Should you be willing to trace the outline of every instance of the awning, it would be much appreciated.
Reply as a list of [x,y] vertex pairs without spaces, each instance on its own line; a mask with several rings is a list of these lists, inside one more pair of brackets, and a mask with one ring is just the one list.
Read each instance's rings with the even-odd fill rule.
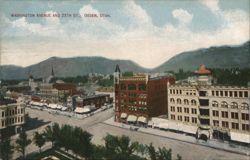
[[86,113],[91,111],[90,108],[89,108],[85,106],[84,108],[80,107],[77,107],[75,110],[76,113],[81,113],[79,114],[83,113]]
[[146,117],[141,116],[137,118],[139,119],[137,121],[144,123],[147,123],[147,121]]
[[156,126],[162,129],[168,129],[168,124],[166,123],[161,123],[163,124],[158,124],[160,125]]
[[186,133],[195,134],[196,134],[196,133],[198,129],[198,127],[196,126],[189,125],[185,124],[182,124],[180,130]]
[[56,109],[62,110],[60,109],[64,106],[58,105],[57,105]]
[[127,113],[122,113],[121,116],[121,118],[127,118]]
[[172,121],[168,121],[167,124],[168,124],[168,128],[172,130],[180,131],[180,125],[176,122]]
[[231,140],[238,141],[239,142],[250,143],[250,134],[248,133],[249,134],[245,133],[246,134],[242,133],[234,132],[230,132]]
[[56,109],[57,108],[57,104],[49,104],[48,107],[54,109]]
[[136,122],[137,118],[137,117],[133,115],[129,115],[127,119],[128,122]]
[[67,107],[62,107],[61,110],[63,111],[67,110]]
[[148,121],[148,126],[152,126],[153,124],[152,120],[150,121]]

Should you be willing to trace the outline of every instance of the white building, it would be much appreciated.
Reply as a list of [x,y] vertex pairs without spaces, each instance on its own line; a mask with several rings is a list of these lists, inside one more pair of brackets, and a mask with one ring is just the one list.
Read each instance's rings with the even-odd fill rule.
[[[191,85],[168,85],[168,117],[170,122],[177,122],[192,127],[193,129],[191,134],[195,133],[197,136],[197,138],[219,138],[219,139],[236,141],[246,143],[250,143],[250,137],[249,122],[250,112],[249,108],[250,98],[250,87],[222,86],[218,86],[212,85],[212,78],[209,70],[206,69],[203,64],[196,73],[197,73],[197,85],[189,84]],[[195,126],[196,132],[193,131]]]

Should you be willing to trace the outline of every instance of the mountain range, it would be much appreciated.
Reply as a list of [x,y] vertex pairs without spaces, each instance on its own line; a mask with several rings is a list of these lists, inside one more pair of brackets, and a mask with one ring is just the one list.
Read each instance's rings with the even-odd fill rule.
[[173,57],[164,63],[157,67],[152,69],[148,69],[141,66],[130,60],[113,60],[102,57],[78,57],[68,58],[52,57],[46,60],[36,64],[27,67],[23,67],[11,65],[0,65],[0,79],[27,79],[31,74],[36,78],[41,78],[46,77],[50,75],[53,67],[56,76],[61,77],[84,75],[90,73],[97,73],[108,74],[113,73],[117,63],[119,65],[122,72],[128,71],[139,72],[154,72],[177,71],[182,68],[185,71],[192,71],[196,69],[200,64],[204,64],[210,68],[250,68],[250,41],[238,46],[226,46],[212,47],[204,49],[200,49],[193,51],[184,52],[177,55]]

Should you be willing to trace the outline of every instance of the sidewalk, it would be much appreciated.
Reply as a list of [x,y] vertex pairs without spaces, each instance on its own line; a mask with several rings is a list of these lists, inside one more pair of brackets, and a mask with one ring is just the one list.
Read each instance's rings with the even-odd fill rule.
[[245,155],[250,156],[250,147],[246,147],[233,144],[225,143],[213,140],[209,140],[206,142],[202,140],[199,140],[194,137],[179,133],[169,132],[171,131],[165,131],[148,127],[148,128],[133,126],[121,123],[115,122],[114,121],[114,117],[111,117],[111,118],[105,121],[104,120],[104,124],[112,125],[113,126],[122,128],[127,129],[131,129],[138,128],[137,132],[140,132],[157,136],[170,139],[179,141],[193,144],[198,145],[200,145],[212,148],[226,151]]

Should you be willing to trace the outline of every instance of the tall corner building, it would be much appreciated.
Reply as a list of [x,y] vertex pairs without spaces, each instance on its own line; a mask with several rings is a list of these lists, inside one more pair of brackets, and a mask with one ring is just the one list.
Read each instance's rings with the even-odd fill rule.
[[145,74],[134,74],[130,76],[122,76],[121,71],[117,64],[114,74],[115,103],[115,121],[119,122],[130,123],[137,123],[146,124],[149,118],[161,115],[168,114],[168,107],[167,91],[167,87],[168,83],[172,84],[176,81],[173,77],[162,74],[153,75]]
[[[250,143],[250,133],[249,126],[250,122],[249,120],[250,112],[249,108],[250,102],[250,87],[226,86],[213,85],[212,80],[212,76],[210,70],[206,69],[205,65],[201,65],[199,69],[195,72],[196,76],[196,81],[191,83],[183,84],[176,84],[168,86],[168,101],[169,113],[168,111],[169,123],[174,122],[180,126],[184,126],[187,133],[196,134],[197,138],[206,138],[204,139],[216,138],[224,140],[228,140],[246,143]],[[181,130],[176,124],[174,130]]]
[[17,101],[16,100],[6,99],[0,97],[0,139],[3,138],[8,137],[14,133],[19,133],[22,129],[23,126],[25,122],[25,104]]

